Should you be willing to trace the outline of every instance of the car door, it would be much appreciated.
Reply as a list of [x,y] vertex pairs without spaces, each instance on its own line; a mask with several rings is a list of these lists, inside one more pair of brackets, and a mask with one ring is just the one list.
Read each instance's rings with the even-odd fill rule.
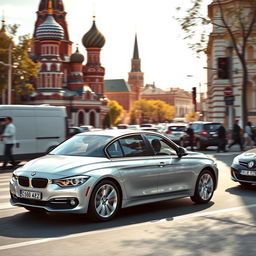
[[161,144],[161,148],[159,152],[155,152],[154,158],[156,159],[158,168],[158,193],[163,196],[167,196],[173,194],[187,194],[189,189],[191,188],[191,178],[194,174],[193,173],[193,168],[191,168],[191,164],[188,159],[189,158],[184,157],[180,158],[176,153],[177,147],[172,143],[164,138],[160,136],[154,135],[145,135],[146,138],[152,146],[154,140],[159,140]]
[[151,197],[155,194],[157,194],[157,178],[158,174],[155,160],[153,156],[153,152],[150,152],[150,148],[146,146],[146,145],[141,135],[129,135],[121,138],[112,144],[107,148],[107,152],[112,160],[112,168],[116,168],[119,172],[127,195],[127,200],[144,200]]

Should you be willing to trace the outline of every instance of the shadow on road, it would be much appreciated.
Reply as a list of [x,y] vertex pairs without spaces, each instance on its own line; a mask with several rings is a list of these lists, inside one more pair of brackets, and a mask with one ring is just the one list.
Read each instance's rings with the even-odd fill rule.
[[194,205],[191,200],[187,198],[184,199],[180,199],[162,202],[127,208],[121,210],[119,215],[114,219],[108,222],[98,223],[93,223],[85,216],[87,215],[61,214],[32,213],[28,212],[20,213],[12,216],[6,217],[0,219],[0,236],[18,238],[47,238],[70,235],[83,232],[87,232],[100,230],[147,222],[156,222],[162,219],[170,220],[174,217],[181,215],[193,213],[208,209],[214,204],[211,202],[205,205]]

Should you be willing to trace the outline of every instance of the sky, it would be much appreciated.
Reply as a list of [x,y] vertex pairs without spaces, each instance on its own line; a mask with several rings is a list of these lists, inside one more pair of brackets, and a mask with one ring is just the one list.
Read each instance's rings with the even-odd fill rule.
[[[106,70],[105,79],[123,79],[128,80],[128,73],[131,68],[131,60],[133,53],[135,33],[137,33],[139,56],[141,60],[141,71],[144,72],[144,84],[150,84],[155,83],[156,86],[163,89],[173,87],[179,87],[190,91],[193,86],[202,85],[201,90],[205,92],[206,84],[206,65],[206,56],[196,57],[192,50],[188,48],[187,43],[183,38],[184,34],[180,27],[179,23],[173,18],[177,16],[176,6],[189,7],[190,0],[63,0],[65,10],[67,14],[66,18],[68,25],[70,40],[74,42],[73,47],[74,52],[77,44],[79,45],[79,51],[86,56],[86,51],[81,42],[82,37],[91,27],[94,14],[96,17],[96,24],[99,31],[105,36],[106,42],[101,51],[101,64]],[[33,33],[36,16],[40,0],[0,0],[0,12],[3,13],[7,24],[20,24],[18,35],[31,34]]]

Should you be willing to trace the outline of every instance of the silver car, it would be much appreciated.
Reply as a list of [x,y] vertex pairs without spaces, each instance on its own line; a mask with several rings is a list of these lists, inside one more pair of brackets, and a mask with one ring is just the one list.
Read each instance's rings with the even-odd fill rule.
[[190,196],[193,201],[201,204],[210,201],[217,186],[218,172],[215,162],[201,153],[189,152],[175,144],[166,137],[158,133],[147,131],[136,131],[135,130],[109,130],[93,132],[80,133],[61,144],[47,155],[30,161],[22,167],[14,171],[10,183],[11,205],[24,207],[30,211],[35,211],[39,209],[51,212],[86,213],[93,219],[103,221],[109,220],[115,216],[121,208],[148,203]]

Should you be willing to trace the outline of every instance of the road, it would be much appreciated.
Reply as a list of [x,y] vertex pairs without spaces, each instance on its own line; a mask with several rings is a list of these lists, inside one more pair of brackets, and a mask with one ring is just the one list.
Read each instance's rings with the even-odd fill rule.
[[79,215],[32,214],[22,208],[9,206],[8,181],[12,175],[9,171],[0,172],[0,255],[16,256],[29,255],[33,256],[42,255],[53,256],[64,255],[120,255],[158,255],[162,256],[191,255],[225,255],[236,256],[241,255],[245,256],[256,255],[256,227],[255,223],[256,215],[256,188],[245,189],[238,184],[230,180],[229,167],[234,157],[239,152],[216,153],[210,150],[203,152],[217,160],[220,175],[218,188],[214,195],[212,202],[206,205],[196,205],[188,198],[157,203],[123,209],[117,218],[107,223],[92,223],[85,216]]

